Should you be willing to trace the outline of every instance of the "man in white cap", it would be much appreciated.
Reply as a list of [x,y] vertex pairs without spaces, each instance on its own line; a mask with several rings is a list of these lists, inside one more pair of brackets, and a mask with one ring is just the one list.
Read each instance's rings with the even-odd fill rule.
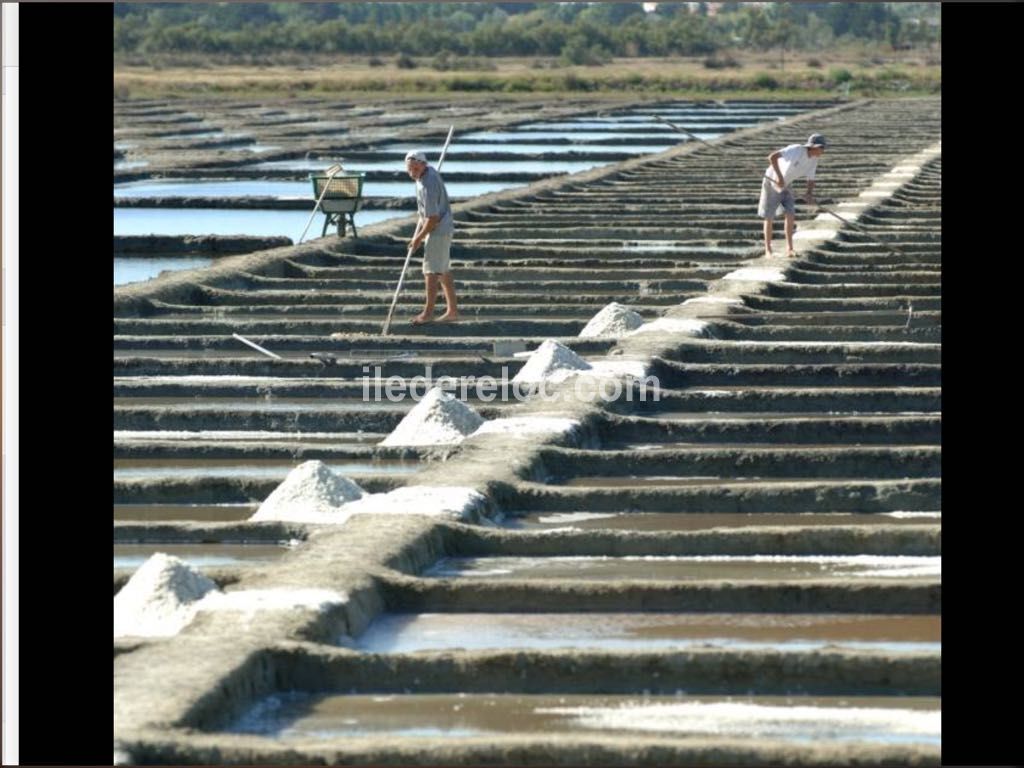
[[768,155],[770,166],[766,171],[763,179],[758,210],[758,215],[764,219],[763,230],[766,257],[772,257],[772,238],[774,218],[780,207],[785,211],[785,233],[788,257],[794,256],[793,237],[795,226],[795,201],[789,185],[798,178],[807,178],[806,202],[810,205],[815,204],[813,193],[818,158],[824,153],[829,143],[822,134],[812,134],[805,145],[791,144]]
[[453,231],[453,221],[450,203],[443,180],[436,170],[429,166],[424,152],[410,151],[405,156],[406,169],[410,177],[416,181],[417,210],[419,218],[415,232],[409,243],[410,249],[415,250],[422,243],[424,247],[423,270],[426,290],[424,310],[410,322],[414,325],[422,325],[434,321],[433,314],[439,286],[443,290],[447,307],[445,314],[438,318],[438,322],[452,322],[459,319],[454,283],[450,268],[450,249]]

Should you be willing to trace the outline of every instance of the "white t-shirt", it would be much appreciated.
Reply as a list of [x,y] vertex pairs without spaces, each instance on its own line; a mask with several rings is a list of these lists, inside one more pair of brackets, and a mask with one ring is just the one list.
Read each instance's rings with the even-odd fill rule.
[[[797,179],[805,177],[809,181],[814,180],[817,163],[817,158],[809,157],[807,148],[799,144],[792,144],[782,149],[778,161],[779,168],[782,172],[784,181],[788,185]],[[779,182],[774,170],[770,164],[764,175],[774,183]]]

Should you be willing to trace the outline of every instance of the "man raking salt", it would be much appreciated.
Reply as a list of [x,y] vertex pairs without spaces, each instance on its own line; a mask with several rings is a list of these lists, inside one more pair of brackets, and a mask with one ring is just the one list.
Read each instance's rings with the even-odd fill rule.
[[450,250],[454,227],[451,207],[444,183],[439,173],[428,165],[425,153],[411,150],[405,157],[406,169],[410,177],[416,181],[416,190],[418,221],[416,230],[409,244],[410,251],[415,251],[422,242],[424,247],[423,270],[425,281],[425,302],[423,311],[411,321],[413,325],[420,325],[435,321],[433,315],[439,286],[443,290],[447,308],[445,314],[438,318],[438,322],[450,322],[458,320],[457,300],[450,265]]
[[788,257],[794,256],[793,235],[795,228],[795,201],[789,185],[799,178],[807,178],[806,202],[810,205],[815,205],[813,193],[818,159],[829,145],[822,134],[812,134],[805,145],[792,144],[770,154],[768,158],[770,166],[766,171],[763,179],[758,210],[758,215],[764,219],[763,230],[766,257],[772,257],[772,239],[774,218],[780,207],[785,211],[785,233]]

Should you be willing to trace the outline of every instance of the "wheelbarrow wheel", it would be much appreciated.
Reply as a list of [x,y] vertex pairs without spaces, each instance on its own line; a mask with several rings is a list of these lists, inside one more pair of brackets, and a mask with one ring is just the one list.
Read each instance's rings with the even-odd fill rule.
[[345,237],[346,233],[346,219],[344,215],[339,215],[338,220],[337,227],[338,237]]

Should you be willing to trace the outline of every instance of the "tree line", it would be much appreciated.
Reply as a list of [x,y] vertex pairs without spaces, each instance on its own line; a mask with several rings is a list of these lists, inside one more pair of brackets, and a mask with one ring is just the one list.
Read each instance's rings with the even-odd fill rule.
[[711,15],[706,3],[659,3],[654,12],[646,12],[641,3],[435,3],[114,3],[114,56],[185,53],[262,55],[286,52],[347,55],[472,56],[561,57],[570,63],[597,63],[610,57],[700,56],[735,47],[816,51],[847,41],[868,41],[903,49],[938,42],[941,27],[925,17],[938,18],[935,3],[776,3],[772,4],[724,3]]

